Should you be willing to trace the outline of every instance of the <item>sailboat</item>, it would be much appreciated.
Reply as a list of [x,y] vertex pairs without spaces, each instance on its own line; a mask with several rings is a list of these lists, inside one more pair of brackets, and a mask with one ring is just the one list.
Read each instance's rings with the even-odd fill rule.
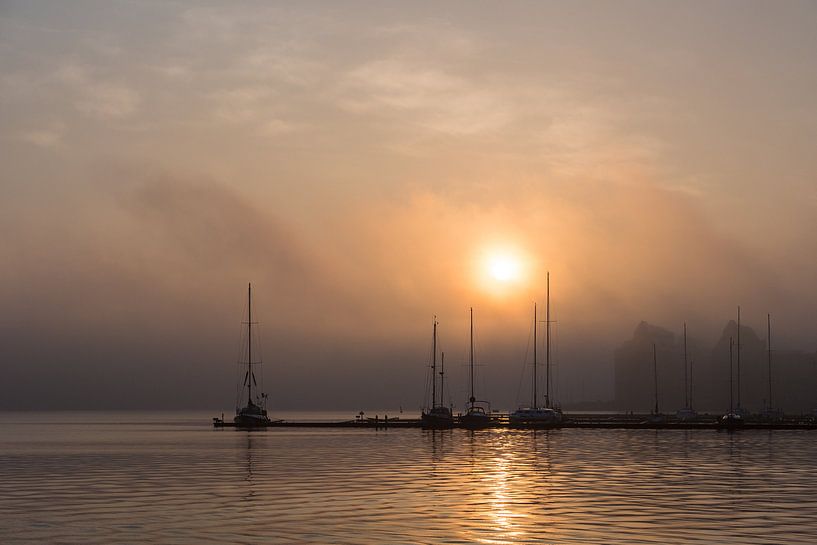
[[690,386],[692,370],[687,357],[687,325],[685,321],[684,326],[684,363],[685,389],[684,393],[685,397],[685,403],[684,408],[680,409],[676,412],[676,417],[680,420],[691,420],[697,418],[698,414],[692,407],[691,398],[691,390]]
[[737,306],[737,331],[734,349],[735,347],[736,363],[736,384],[737,402],[735,407],[732,412],[742,417],[742,418],[748,416],[748,411],[742,407],[741,398],[741,394],[742,390],[741,385],[741,355],[742,345],[740,340],[741,332],[741,307]]
[[724,427],[731,428],[737,427],[743,425],[744,421],[742,415],[738,412],[734,410],[733,399],[733,353],[734,341],[732,337],[730,337],[729,343],[729,361],[730,365],[729,382],[729,412],[725,415],[721,417],[720,425]]
[[442,353],[442,358],[440,376],[440,390],[439,405],[437,402],[437,392],[436,388],[437,382],[437,329],[438,323],[434,315],[433,322],[432,362],[431,366],[432,372],[432,396],[431,407],[421,413],[421,420],[423,428],[449,428],[453,427],[454,422],[452,413],[449,407],[444,406],[444,353]]
[[771,421],[776,421],[781,419],[783,415],[781,409],[775,409],[772,403],[772,360],[771,337],[771,327],[770,314],[767,314],[767,356],[768,378],[768,400],[767,405],[761,415],[764,420]]
[[492,423],[490,415],[490,404],[485,401],[477,401],[474,392],[474,350],[473,327],[473,307],[470,310],[470,352],[469,356],[470,364],[470,395],[466,413],[459,417],[460,424],[464,427],[473,429],[489,427]]
[[538,367],[537,348],[537,337],[538,323],[536,306],[534,302],[533,331],[533,389],[532,402],[529,407],[522,407],[510,414],[509,418],[511,426],[522,426],[526,427],[535,426],[547,426],[559,424],[562,419],[562,412],[551,407],[550,399],[550,306],[549,271],[547,277],[547,311],[546,322],[546,380],[545,407],[540,407],[538,403],[538,380],[537,371]]
[[[261,366],[261,361],[254,361],[252,351],[253,344],[252,327],[258,323],[252,321],[252,286],[248,284],[248,307],[247,336],[247,360],[238,363],[246,366],[243,383],[239,391],[234,422],[236,427],[245,428],[252,428],[265,427],[271,423],[265,407],[267,395],[259,391],[254,399],[253,394],[253,386],[258,386],[253,366]],[[242,407],[237,406],[246,390],[246,406]]]
[[655,343],[653,343],[653,359],[654,381],[654,407],[649,419],[650,423],[661,423],[666,420],[665,416],[659,411],[658,384],[657,369],[657,348]]

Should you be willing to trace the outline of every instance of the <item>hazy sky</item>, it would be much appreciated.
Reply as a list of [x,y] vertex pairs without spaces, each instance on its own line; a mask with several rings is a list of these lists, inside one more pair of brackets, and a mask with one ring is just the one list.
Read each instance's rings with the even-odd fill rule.
[[[692,334],[712,340],[741,303],[745,323],[762,327],[767,311],[775,317],[777,339],[788,347],[814,351],[817,341],[817,152],[817,4],[810,2],[511,2],[345,3],[1,2],[0,10],[0,407],[232,407],[237,340],[247,282],[254,282],[264,340],[265,375],[274,408],[420,406],[433,314],[437,314],[457,405],[464,401],[468,306],[474,306],[483,394],[505,408],[516,403],[530,329],[532,300],[544,303],[545,271],[551,270],[558,385],[562,398],[609,397],[613,347],[628,338],[640,319],[679,331],[685,319]],[[509,282],[491,276],[491,259],[511,269]]]

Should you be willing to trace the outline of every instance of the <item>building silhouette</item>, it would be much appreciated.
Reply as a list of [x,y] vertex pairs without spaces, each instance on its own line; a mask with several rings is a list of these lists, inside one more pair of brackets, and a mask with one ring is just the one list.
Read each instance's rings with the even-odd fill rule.
[[[655,395],[652,352],[653,342],[656,346],[659,407],[662,413],[673,413],[684,405],[684,380],[683,335],[643,321],[636,326],[632,337],[614,351],[615,379],[615,407],[621,411],[649,412],[653,409]],[[688,358],[691,363],[691,394],[693,407],[700,412],[724,413],[729,407],[729,338],[737,340],[738,325],[731,319],[724,327],[718,339],[712,347],[704,347],[692,339],[688,339]],[[817,354],[793,350],[774,349],[772,353],[772,406],[787,413],[811,413],[817,406]],[[740,334],[740,346],[733,346],[733,398],[735,405],[756,414],[768,407],[768,356],[766,339],[759,336],[752,328],[741,323]],[[740,380],[738,381],[738,350],[740,350]]]

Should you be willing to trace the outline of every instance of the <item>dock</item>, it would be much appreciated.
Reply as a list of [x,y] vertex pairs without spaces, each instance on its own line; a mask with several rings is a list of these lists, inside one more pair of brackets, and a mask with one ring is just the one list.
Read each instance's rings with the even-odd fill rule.
[[[665,414],[660,420],[649,414],[566,414],[560,423],[539,425],[512,425],[508,413],[493,413],[489,429],[629,429],[676,430],[714,430],[726,428],[720,421],[720,415],[705,414],[691,420],[681,420]],[[299,421],[273,420],[263,427],[272,428],[346,428],[381,429],[424,428],[420,418],[377,417],[362,419],[358,418],[335,421]],[[817,419],[811,416],[788,416],[775,421],[765,421],[759,418],[755,419],[748,417],[744,423],[733,429],[762,430],[817,430]],[[213,428],[239,428],[233,421],[220,418],[213,418]],[[465,428],[455,415],[453,428]]]

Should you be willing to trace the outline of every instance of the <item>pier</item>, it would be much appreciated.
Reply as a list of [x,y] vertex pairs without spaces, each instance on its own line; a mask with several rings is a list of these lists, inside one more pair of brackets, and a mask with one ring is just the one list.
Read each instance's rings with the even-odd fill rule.
[[[691,420],[681,420],[669,415],[661,415],[660,419],[650,414],[565,414],[563,420],[557,424],[533,425],[512,425],[508,413],[492,413],[490,425],[486,429],[620,429],[715,430],[724,428],[720,421],[720,415],[712,414],[705,414]],[[424,423],[418,418],[373,418],[326,421],[302,421],[272,420],[261,428],[354,428],[379,429],[422,428]],[[773,421],[747,417],[745,422],[734,429],[760,430],[817,430],[817,418],[805,415],[792,415]],[[231,421],[220,418],[213,418],[213,428],[232,428],[245,429]],[[454,418],[453,428],[464,428],[457,414]]]

